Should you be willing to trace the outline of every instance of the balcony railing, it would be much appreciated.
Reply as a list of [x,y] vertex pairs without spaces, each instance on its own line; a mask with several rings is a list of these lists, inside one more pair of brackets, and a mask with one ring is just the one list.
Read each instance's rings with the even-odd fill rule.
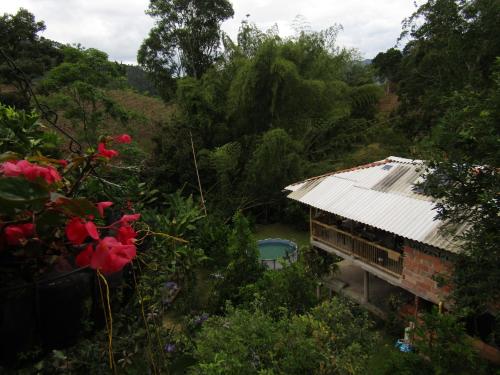
[[315,220],[311,220],[311,239],[322,243],[348,255],[352,256],[361,260],[394,276],[398,277],[402,274],[403,266],[403,258],[402,254],[339,229],[337,227],[325,224]]

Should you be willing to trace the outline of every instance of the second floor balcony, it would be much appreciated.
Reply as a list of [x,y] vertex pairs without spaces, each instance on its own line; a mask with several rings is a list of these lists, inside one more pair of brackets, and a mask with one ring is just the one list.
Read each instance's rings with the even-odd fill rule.
[[400,252],[381,245],[373,241],[368,240],[364,238],[359,234],[342,229],[335,225],[326,223],[320,218],[311,219],[311,240],[321,243],[346,255],[353,257],[378,269],[394,277],[399,278],[403,271],[403,256]]

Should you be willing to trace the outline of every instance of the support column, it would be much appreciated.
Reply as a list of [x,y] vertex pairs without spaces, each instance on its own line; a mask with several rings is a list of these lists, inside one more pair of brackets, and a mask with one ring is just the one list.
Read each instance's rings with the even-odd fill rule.
[[369,302],[369,278],[370,274],[368,271],[364,271],[364,293],[363,300],[365,303]]
[[309,214],[309,229],[310,229],[309,233],[310,237],[310,241],[311,241],[313,237],[312,222],[312,207],[310,207]]
[[415,311],[414,315],[415,321],[417,321],[419,309],[419,298],[416,294],[415,296],[414,303],[415,307]]

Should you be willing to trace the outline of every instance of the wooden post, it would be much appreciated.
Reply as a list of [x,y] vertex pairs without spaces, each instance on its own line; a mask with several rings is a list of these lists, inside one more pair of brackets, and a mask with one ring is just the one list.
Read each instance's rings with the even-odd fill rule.
[[[415,297],[415,317],[414,315],[415,322],[413,323],[418,324],[418,318],[419,302],[419,298],[416,294]],[[412,344],[414,340],[414,334],[415,330],[413,329],[412,328],[411,335],[411,340]]]
[[415,303],[414,301],[415,307],[415,316],[414,314],[415,321],[417,321],[419,306],[419,298],[416,294],[415,297],[415,301],[414,299]]
[[309,215],[310,223],[309,228],[310,226],[310,241],[311,241],[313,237],[312,226],[312,208],[310,205]]
[[364,271],[364,294],[363,299],[365,303],[369,302],[369,275],[370,275],[368,271]]

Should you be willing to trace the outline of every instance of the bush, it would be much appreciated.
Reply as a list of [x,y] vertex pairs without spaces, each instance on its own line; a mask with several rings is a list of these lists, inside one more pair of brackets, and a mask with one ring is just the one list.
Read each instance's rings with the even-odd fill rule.
[[308,313],[290,318],[286,317],[276,320],[261,310],[253,311],[230,308],[226,317],[211,317],[205,324],[195,341],[194,355],[198,363],[189,371],[194,374],[300,374],[320,373],[327,374],[367,374],[367,361],[372,350],[376,337],[372,330],[373,325],[366,315],[352,305],[340,299],[336,298],[319,306]]
[[301,263],[297,262],[285,266],[279,271],[270,270],[266,271],[258,281],[252,284],[242,287],[240,293],[247,308],[256,303],[261,307],[263,311],[276,318],[282,315],[288,315],[304,313],[316,303],[315,288],[316,284],[314,279],[307,273],[305,268]]

